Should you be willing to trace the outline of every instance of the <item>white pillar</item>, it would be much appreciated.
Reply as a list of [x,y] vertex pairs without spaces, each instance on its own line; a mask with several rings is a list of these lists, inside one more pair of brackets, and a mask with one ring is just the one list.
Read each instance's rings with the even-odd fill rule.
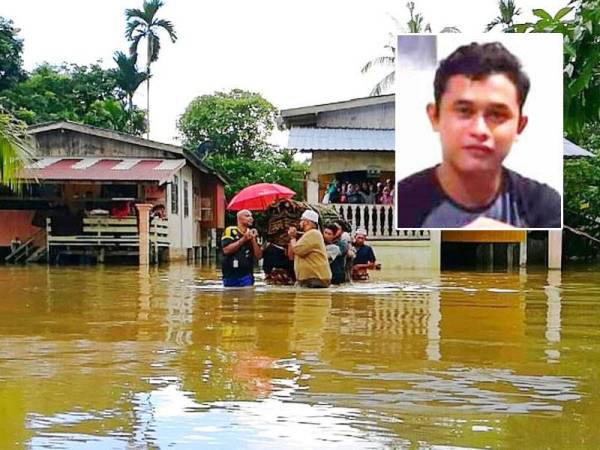
[[562,254],[562,230],[548,230],[548,268],[561,270]]
[[525,235],[524,240],[519,243],[519,266],[522,267],[526,267],[527,261],[527,234],[525,231]]
[[561,272],[553,271],[548,271],[548,284],[545,288],[545,292],[547,297],[547,311],[546,330],[545,337],[549,343],[553,343],[560,342],[561,312],[561,301],[560,292]]
[[318,182],[312,180],[308,180],[306,181],[307,185],[307,202],[311,204],[317,204],[321,202],[321,200],[319,197],[319,187]]
[[144,203],[135,205],[138,211],[138,226],[139,248],[139,266],[149,265],[150,242],[149,229],[149,213],[152,206],[151,204],[142,204]]
[[440,324],[441,320],[440,301],[440,294],[438,290],[430,294],[430,298],[428,304],[427,335],[427,342],[426,351],[427,359],[431,361],[438,361],[441,359],[440,344]]
[[430,230],[430,255],[431,259],[430,268],[439,270],[441,266],[441,230]]
[[547,305],[546,328],[545,336],[548,346],[545,352],[547,357],[548,362],[558,362],[560,355],[560,350],[556,349],[555,345],[559,344],[561,339],[561,297],[560,293],[561,271],[550,270],[547,278],[548,284],[545,288],[545,292],[547,297]]

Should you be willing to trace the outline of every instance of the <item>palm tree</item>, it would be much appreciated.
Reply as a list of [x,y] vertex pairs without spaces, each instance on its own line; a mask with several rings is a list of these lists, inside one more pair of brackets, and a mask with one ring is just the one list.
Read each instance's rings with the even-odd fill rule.
[[516,17],[521,14],[521,9],[516,7],[514,0],[499,0],[498,4],[500,15],[495,18],[489,23],[486,26],[485,31],[488,32],[498,25],[504,26],[502,32],[511,32],[514,25],[514,21]]
[[163,6],[162,0],[144,0],[142,9],[126,9],[125,14],[127,22],[125,35],[127,39],[131,41],[130,52],[132,56],[137,54],[139,44],[142,39],[146,39],[147,51],[146,71],[147,93],[147,101],[148,139],[150,130],[149,117],[150,104],[149,97],[150,90],[151,64],[157,61],[160,49],[160,38],[159,34],[162,30],[166,31],[173,44],[178,39],[172,22],[168,20],[156,18],[157,11]]
[[[395,17],[390,16],[394,22],[398,32],[407,33],[427,33],[432,31],[431,27],[429,23],[425,24],[424,16],[420,13],[414,13],[415,6],[413,2],[409,2],[405,5],[409,9],[410,18],[403,28]],[[384,47],[387,53],[386,55],[378,57],[366,63],[361,69],[361,73],[365,74],[375,66],[394,67],[396,49],[394,43],[397,35],[393,33],[388,33],[388,43]],[[389,73],[374,86],[369,95],[374,96],[380,95],[393,85],[395,80],[395,72],[393,69]],[[453,27],[444,27],[441,31],[442,33],[455,32],[460,32],[459,28]]]
[[371,70],[374,66],[392,67],[392,71],[385,76],[374,86],[369,95],[374,96],[382,95],[388,88],[394,84],[395,76],[395,70],[393,69],[395,64],[395,55],[396,49],[394,44],[391,44],[396,36],[392,33],[388,33],[388,43],[384,47],[388,54],[386,55],[380,56],[366,63],[361,69],[361,73],[365,74]]
[[406,6],[409,10],[410,15],[410,19],[407,23],[408,33],[416,33],[431,32],[431,28],[430,24],[424,25],[424,16],[420,13],[414,14],[414,9],[415,7],[414,2],[408,2]]
[[114,55],[114,60],[117,65],[117,69],[114,71],[118,87],[125,93],[129,110],[133,111],[133,96],[141,84],[148,79],[148,74],[145,72],[139,72],[136,66],[137,62],[137,55],[128,56],[124,53],[118,50]]
[[26,125],[9,114],[0,106],[0,185],[7,186],[13,190],[18,191],[21,185],[18,178],[18,172],[34,157],[34,147],[27,133]]

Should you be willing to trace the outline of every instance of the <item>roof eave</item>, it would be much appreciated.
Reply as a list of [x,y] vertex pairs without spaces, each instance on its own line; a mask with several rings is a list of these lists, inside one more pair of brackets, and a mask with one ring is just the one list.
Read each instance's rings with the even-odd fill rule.
[[281,121],[285,126],[289,127],[291,123],[298,124],[303,124],[310,125],[316,123],[316,116],[320,113],[325,112],[342,110],[389,103],[395,102],[395,94],[386,94],[386,95],[356,98],[348,100],[288,109],[280,110],[279,115]]
[[224,184],[229,184],[231,181],[223,174],[207,165],[202,161],[193,153],[189,151],[184,151],[183,156],[184,154],[185,159],[189,162],[195,167],[202,172],[216,177]]
[[59,121],[28,126],[28,133],[32,135],[50,131],[63,130],[73,131],[83,134],[110,139],[151,148],[155,150],[160,150],[172,153],[178,156],[183,155],[183,148],[173,145],[150,140],[115,131],[84,124],[77,123],[69,121]]

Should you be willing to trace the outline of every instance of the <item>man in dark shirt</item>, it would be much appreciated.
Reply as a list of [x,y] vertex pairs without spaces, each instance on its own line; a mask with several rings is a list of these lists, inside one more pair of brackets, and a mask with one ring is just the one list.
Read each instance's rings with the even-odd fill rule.
[[366,230],[362,229],[358,229],[355,234],[355,239],[354,244],[356,255],[353,262],[352,273],[352,278],[355,280],[365,280],[369,278],[368,269],[375,269],[376,258],[373,249],[365,243],[367,236]]
[[247,210],[242,210],[237,213],[237,226],[231,226],[226,228],[222,237],[221,241],[223,253],[222,260],[223,283],[225,287],[245,287],[252,286],[254,282],[253,270],[255,261],[262,257],[262,250],[256,241],[257,235],[256,229],[249,229],[253,222],[253,218],[251,212]]
[[349,248],[345,242],[337,237],[338,227],[334,224],[327,224],[323,230],[323,237],[330,267],[332,273],[331,284],[337,285],[346,282],[345,276],[346,254]]
[[474,43],[460,47],[440,63],[435,75],[434,86],[435,103],[427,105],[427,114],[434,130],[439,133],[442,147],[442,163],[397,182],[397,228],[457,228],[464,227],[494,229],[515,227],[524,228],[561,228],[561,196],[551,187],[527,178],[501,166],[516,138],[525,129],[528,119],[522,112],[530,84],[517,58],[498,42],[482,44]]

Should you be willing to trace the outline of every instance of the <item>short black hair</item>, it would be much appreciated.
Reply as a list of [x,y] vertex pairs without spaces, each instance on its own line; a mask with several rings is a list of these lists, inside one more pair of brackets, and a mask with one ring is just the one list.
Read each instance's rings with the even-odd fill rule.
[[470,44],[459,47],[446,58],[441,61],[435,74],[434,83],[434,93],[436,108],[438,112],[442,95],[446,89],[449,78],[455,75],[463,75],[471,79],[477,80],[485,78],[490,75],[500,73],[506,75],[514,84],[517,90],[520,114],[530,89],[530,82],[529,78],[522,68],[521,63],[517,57],[509,51],[499,42],[494,42],[481,44],[473,42]]
[[352,230],[350,225],[346,220],[342,219],[335,219],[333,223],[338,225],[342,230],[344,232],[351,232],[351,230]]
[[331,231],[331,232],[335,234],[337,231],[337,226],[333,223],[329,223],[323,228]]

